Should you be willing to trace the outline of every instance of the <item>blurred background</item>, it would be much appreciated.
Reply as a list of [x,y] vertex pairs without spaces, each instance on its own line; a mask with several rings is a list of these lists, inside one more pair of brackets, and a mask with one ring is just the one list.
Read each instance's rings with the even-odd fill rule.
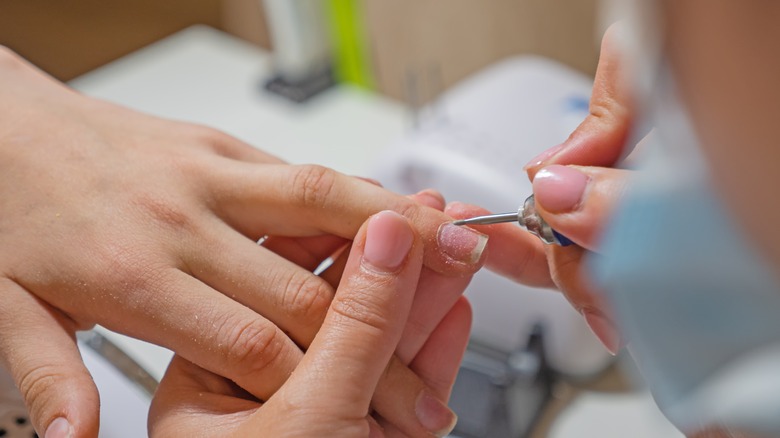
[[[405,77],[412,71],[436,72],[436,92],[440,92],[471,74],[507,56],[519,54],[538,54],[561,62],[589,75],[593,74],[597,63],[598,39],[595,29],[598,0],[321,0],[334,8],[350,8],[361,34],[362,60],[370,73],[359,79],[385,95],[401,100],[405,99]],[[256,0],[168,0],[164,1],[146,0],[125,1],[117,0],[4,0],[0,9],[0,44],[7,45],[60,80],[67,81],[193,24],[205,24],[222,30],[266,49],[273,48],[263,2]],[[424,102],[434,91],[419,95]]]

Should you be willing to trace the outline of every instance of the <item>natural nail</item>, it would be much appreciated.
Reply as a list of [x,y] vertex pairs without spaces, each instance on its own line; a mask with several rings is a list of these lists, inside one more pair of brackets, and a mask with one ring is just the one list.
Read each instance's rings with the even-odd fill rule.
[[523,170],[527,170],[531,168],[541,166],[547,161],[559,152],[564,148],[565,144],[560,144],[544,151],[530,160],[523,168]]
[[443,437],[449,434],[455,427],[457,420],[457,416],[443,403],[435,397],[427,390],[423,390],[417,398],[415,409],[418,419],[424,428],[439,437]]
[[588,310],[584,310],[582,314],[591,331],[595,334],[606,348],[612,355],[616,355],[620,348],[620,337],[614,325],[605,317],[596,311]]
[[571,167],[559,165],[551,165],[539,171],[536,175],[533,182],[533,191],[535,195],[536,202],[546,210],[552,213],[565,213],[576,209],[581,201],[590,177]]
[[366,234],[366,239],[363,256],[363,260],[375,270],[389,272],[395,271],[400,267],[410,250],[414,239],[413,233],[406,219],[397,213],[390,211],[383,211],[373,216],[369,221]]
[[73,432],[72,427],[66,418],[60,417],[52,421],[48,427],[45,433],[44,438],[69,438],[73,436]]
[[449,222],[440,225],[437,236],[439,247],[450,259],[460,262],[470,264],[475,264],[480,260],[488,241],[488,236],[467,227],[457,226]]
[[435,209],[439,210],[443,210],[446,204],[444,196],[439,192],[435,190],[431,189],[426,189],[421,191],[414,195],[415,199],[422,204]]

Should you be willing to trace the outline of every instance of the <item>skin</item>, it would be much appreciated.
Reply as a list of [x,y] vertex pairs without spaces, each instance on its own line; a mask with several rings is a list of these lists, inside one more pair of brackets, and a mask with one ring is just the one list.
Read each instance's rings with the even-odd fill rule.
[[[178,357],[174,358],[157,392],[150,413],[150,436],[247,437],[262,435],[284,437],[303,436],[408,436],[381,419],[370,416],[371,399],[388,362],[402,335],[415,294],[431,292],[417,287],[422,266],[422,242],[417,234],[400,268],[379,269],[366,262],[365,251],[368,237],[390,247],[393,242],[381,242],[382,237],[367,236],[365,225],[359,232],[344,268],[343,277],[323,326],[290,379],[264,403],[254,400],[228,380],[208,372]],[[429,338],[412,363],[412,368],[427,379],[433,394],[443,399],[448,398],[468,337],[471,311],[465,300],[460,300],[451,310]],[[384,228],[405,228],[408,233],[414,233],[408,221],[397,215],[389,224],[385,215]],[[443,435],[452,427],[449,423],[436,434]],[[432,436],[418,430],[413,436]]]
[[[340,275],[314,276],[311,271],[323,260],[347,246],[368,217],[387,208],[409,217],[424,243],[423,265],[418,284],[430,293],[416,295],[407,326],[374,398],[375,408],[387,422],[410,434],[420,433],[413,402],[425,384],[408,366],[455,303],[482,261],[480,257],[455,258],[436,237],[440,225],[452,220],[440,211],[444,203],[436,193],[423,193],[413,199],[393,194],[372,183],[317,166],[293,166],[222,133],[208,128],[156,118],[77,94],[31,66],[10,51],[0,48],[0,281],[0,345],[0,358],[21,390],[37,431],[42,435],[56,418],[65,418],[74,437],[95,437],[98,429],[98,394],[76,348],[73,332],[97,324],[172,349],[182,358],[209,372],[229,378],[258,400],[267,400],[285,383],[321,327],[340,280]],[[260,248],[254,242],[264,235],[272,236]]]

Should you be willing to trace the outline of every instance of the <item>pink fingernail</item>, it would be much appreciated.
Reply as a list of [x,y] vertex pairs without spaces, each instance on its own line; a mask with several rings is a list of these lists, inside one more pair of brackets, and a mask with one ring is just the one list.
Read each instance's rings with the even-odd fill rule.
[[397,213],[390,211],[384,211],[375,215],[369,220],[363,256],[363,260],[375,270],[386,272],[393,272],[399,268],[409,252],[413,243],[414,237],[413,231],[405,218]]
[[66,418],[60,417],[52,421],[48,427],[45,433],[44,438],[70,438],[73,436],[73,432],[72,427]]
[[600,314],[594,311],[588,310],[584,310],[582,314],[591,331],[595,334],[606,348],[612,355],[616,355],[620,348],[620,337],[617,330],[611,322]]
[[417,398],[415,409],[418,419],[424,428],[431,432],[436,436],[443,437],[449,434],[455,427],[457,420],[457,416],[443,403],[435,397],[427,390],[423,390]]
[[478,262],[481,258],[487,244],[488,236],[467,227],[457,226],[449,222],[443,224],[438,228],[437,239],[440,250],[449,258],[455,261],[472,265]]
[[523,170],[527,170],[533,167],[537,167],[543,164],[559,152],[564,148],[565,144],[560,144],[544,151],[535,157],[530,160],[523,168]]
[[573,168],[559,165],[551,165],[539,171],[536,175],[533,182],[533,190],[536,201],[543,208],[552,213],[565,213],[576,209],[580,203],[589,180],[589,177],[583,173]]

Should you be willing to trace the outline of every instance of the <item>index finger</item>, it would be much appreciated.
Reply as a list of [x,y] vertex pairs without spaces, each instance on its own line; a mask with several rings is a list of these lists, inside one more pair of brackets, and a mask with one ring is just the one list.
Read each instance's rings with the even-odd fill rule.
[[321,166],[311,165],[292,166],[282,165],[253,165],[237,164],[222,166],[219,171],[207,177],[213,178],[217,199],[213,210],[232,226],[253,239],[266,234],[292,237],[331,234],[349,239],[354,237],[362,223],[372,215],[384,210],[392,210],[408,218],[419,232],[425,248],[424,257],[425,265],[445,275],[454,276],[468,275],[477,271],[483,263],[483,252],[487,243],[487,236],[470,229],[451,225],[452,218],[439,211],[355,177],[351,177]]

